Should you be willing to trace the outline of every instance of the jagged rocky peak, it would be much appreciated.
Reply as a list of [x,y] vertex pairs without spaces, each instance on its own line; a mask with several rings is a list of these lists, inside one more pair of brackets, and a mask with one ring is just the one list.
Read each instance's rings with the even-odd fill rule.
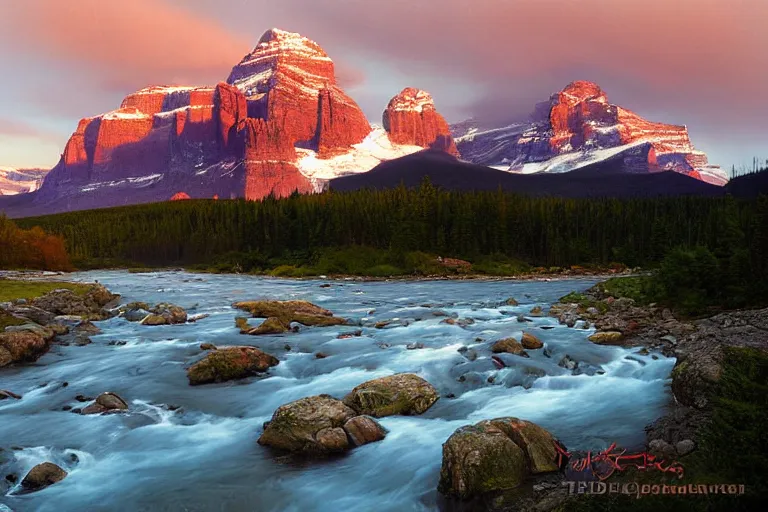
[[240,88],[249,99],[257,99],[268,92],[274,85],[271,80],[276,74],[289,76],[277,76],[278,80],[293,79],[301,86],[318,91],[327,85],[335,85],[336,81],[333,61],[317,43],[297,33],[289,32],[274,28],[264,33],[255,47],[232,70],[227,82]]
[[390,100],[387,109],[397,111],[408,111],[423,112],[424,109],[435,109],[434,101],[431,95],[426,91],[410,87],[407,87]]
[[[467,124],[455,129],[459,149],[464,158],[474,163],[496,166],[517,172],[563,172],[607,158],[624,157],[626,172],[653,172],[672,170],[713,184],[722,185],[729,181],[726,173],[716,166],[709,165],[705,154],[694,149],[685,126],[648,121],[631,111],[610,103],[604,90],[595,83],[581,80],[572,82],[544,102],[537,104],[529,122],[481,131],[472,124]],[[639,165],[639,153],[646,154],[644,165]]]
[[393,143],[442,150],[455,156],[459,156],[448,124],[442,116],[437,112],[433,98],[428,92],[417,88],[407,87],[394,97],[390,101],[382,116],[383,126]]
[[567,98],[575,102],[591,100],[603,103],[607,103],[607,96],[600,86],[595,83],[588,81],[578,80],[572,82],[565,87],[559,94],[562,97]]

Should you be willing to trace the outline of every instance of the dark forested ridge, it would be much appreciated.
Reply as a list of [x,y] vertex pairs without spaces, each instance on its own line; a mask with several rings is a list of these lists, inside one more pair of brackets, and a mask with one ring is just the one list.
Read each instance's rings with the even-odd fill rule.
[[652,173],[627,173],[620,158],[613,158],[564,173],[549,173],[519,174],[461,161],[441,151],[427,150],[381,163],[369,172],[337,178],[331,181],[330,187],[337,191],[351,191],[366,188],[394,188],[402,183],[408,187],[418,186],[427,175],[434,185],[448,190],[465,191],[494,191],[500,188],[504,191],[533,196],[550,196],[574,198],[599,197],[625,198],[692,195],[703,196],[721,196],[725,194],[725,189],[673,171]]

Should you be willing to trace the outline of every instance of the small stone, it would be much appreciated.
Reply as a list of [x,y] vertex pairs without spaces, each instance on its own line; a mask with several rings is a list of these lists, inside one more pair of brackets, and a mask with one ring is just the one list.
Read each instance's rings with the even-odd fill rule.
[[322,352],[318,352],[315,354],[315,358],[319,359],[323,359],[328,357],[328,355]]
[[417,343],[411,343],[406,346],[406,349],[411,350],[419,349],[423,349],[424,348],[424,344],[420,342],[415,342]]
[[216,345],[209,343],[204,343],[200,345],[200,349],[205,351],[208,350],[217,350],[217,349]]
[[519,305],[518,301],[513,298],[509,297],[505,302],[506,305],[511,306],[517,306]]
[[350,419],[344,424],[343,428],[346,432],[354,445],[359,446],[373,442],[379,441],[385,438],[387,431],[372,417],[364,415],[360,415]]
[[522,346],[526,349],[532,350],[542,348],[544,343],[538,338],[532,334],[524,331],[522,336],[521,341]]
[[61,481],[67,476],[67,472],[55,464],[48,462],[44,462],[32,468],[22,481],[22,488],[30,492],[39,490]]
[[675,446],[677,452],[681,457],[690,453],[695,449],[695,442],[689,439],[684,439],[686,440],[679,441]]
[[0,400],[9,399],[14,399],[18,400],[22,399],[22,396],[6,390],[0,390]]

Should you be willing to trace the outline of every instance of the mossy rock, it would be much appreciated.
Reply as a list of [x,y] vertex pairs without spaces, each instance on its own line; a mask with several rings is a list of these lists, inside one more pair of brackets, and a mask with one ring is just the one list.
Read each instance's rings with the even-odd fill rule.
[[343,400],[345,404],[359,413],[379,418],[392,415],[417,415],[421,414],[431,407],[439,398],[438,392],[430,383],[414,374],[398,374],[368,381],[354,388]]
[[597,332],[589,336],[588,340],[596,344],[603,345],[622,345],[623,335],[620,331],[603,331],[601,332]]
[[259,326],[255,327],[248,325],[246,320],[241,318],[240,326],[242,334],[256,335],[275,334],[281,334],[287,332],[289,329],[287,325],[283,324],[279,318],[275,317],[269,317],[262,322]]
[[167,319],[160,315],[154,314],[150,314],[143,319],[140,323],[142,325],[151,326],[155,326],[166,325],[169,323]]
[[468,499],[495,491],[515,488],[522,484],[528,474],[524,452],[517,444],[500,431],[488,432],[485,428],[474,426],[465,426],[455,431],[443,445],[442,463],[438,490],[443,494],[463,499]]
[[444,494],[464,499],[478,497],[494,492],[512,489],[522,484],[529,475],[557,471],[555,444],[556,440],[544,429],[530,422],[510,417],[504,417],[491,420],[485,420],[476,424],[462,427],[455,431],[443,445],[443,454],[438,491]]
[[187,370],[187,375],[191,385],[196,385],[229,381],[244,378],[265,372],[271,367],[276,365],[280,362],[274,357],[254,347],[242,346],[234,347],[221,347],[214,351],[209,352],[205,357]]
[[523,346],[515,339],[510,337],[496,341],[492,346],[490,350],[494,353],[508,353],[516,355],[521,355],[525,352]]
[[277,318],[283,325],[288,326],[292,321],[308,326],[324,326],[343,325],[347,323],[344,319],[333,316],[333,312],[306,301],[278,301],[267,300],[263,301],[246,301],[233,304],[235,308],[250,312],[254,318]]
[[281,406],[275,411],[270,421],[265,424],[264,431],[258,440],[259,444],[285,451],[313,455],[323,455],[347,450],[351,447],[343,426],[356,415],[355,411],[330,395],[319,395],[303,398]]

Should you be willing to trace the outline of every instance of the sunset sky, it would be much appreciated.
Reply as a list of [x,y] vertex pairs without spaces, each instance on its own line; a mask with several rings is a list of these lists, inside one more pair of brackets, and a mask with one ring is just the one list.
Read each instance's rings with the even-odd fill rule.
[[126,94],[151,84],[215,85],[255,44],[262,33],[273,26],[300,33],[318,42],[336,62],[340,82],[373,122],[379,123],[386,102],[406,85],[430,90],[441,113],[452,123],[474,116],[495,121],[509,120],[532,110],[533,106],[575,79],[596,81],[607,92],[609,100],[652,120],[688,125],[694,146],[708,153],[711,162],[729,168],[751,162],[753,156],[768,157],[768,0],[122,0],[0,0],[0,97],[0,166],[53,167],[78,119],[115,109]]

